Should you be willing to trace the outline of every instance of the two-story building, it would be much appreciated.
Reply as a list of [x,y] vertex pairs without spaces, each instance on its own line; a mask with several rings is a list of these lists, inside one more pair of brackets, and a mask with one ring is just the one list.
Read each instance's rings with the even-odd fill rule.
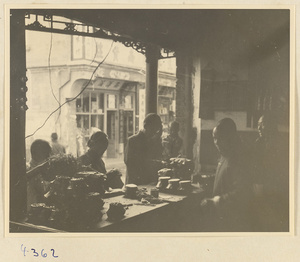
[[[80,36],[28,31],[26,31],[26,47],[28,87],[28,108],[26,120],[26,135],[32,134],[54,110],[61,106],[49,119],[44,126],[26,140],[27,158],[30,157],[29,149],[33,140],[39,138],[49,140],[52,132],[58,132],[61,143],[66,146],[67,152],[75,156],[79,156],[85,153],[87,141],[92,133],[99,129],[108,134],[109,144],[105,157],[112,158],[122,157],[127,138],[143,127],[143,120],[145,116],[145,56],[122,44],[111,40]],[[164,123],[164,130],[168,131],[169,122],[175,118],[175,93],[176,79],[175,75],[176,67],[174,58],[168,59],[160,60],[158,82],[159,87],[158,96],[159,113]]]

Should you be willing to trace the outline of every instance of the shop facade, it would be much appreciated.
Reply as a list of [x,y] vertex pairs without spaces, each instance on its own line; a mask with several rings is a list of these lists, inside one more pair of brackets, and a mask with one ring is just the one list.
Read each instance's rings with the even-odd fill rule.
[[[87,149],[87,142],[92,133],[98,130],[104,131],[108,135],[109,145],[104,157],[111,158],[123,158],[123,154],[126,144],[127,138],[143,128],[143,120],[146,114],[145,89],[145,57],[132,49],[124,46],[120,43],[114,43],[110,50],[111,41],[100,39],[93,39],[89,37],[51,35],[52,54],[49,53],[50,47],[46,40],[43,48],[45,55],[44,59],[40,57],[41,51],[41,43],[35,42],[36,37],[40,35],[50,38],[49,34],[33,32],[29,32],[27,38],[27,69],[29,93],[28,98],[27,126],[26,131],[27,135],[33,133],[42,121],[52,112],[60,106],[63,105],[47,122],[38,132],[26,140],[26,147],[27,159],[30,159],[29,148],[34,139],[40,138],[49,141],[52,132],[58,133],[60,142],[66,147],[67,152],[77,157],[85,153]],[[159,113],[163,119],[164,132],[168,132],[169,122],[175,119],[175,92],[176,82],[174,61],[161,61],[158,76],[158,101]],[[107,53],[108,55],[104,63],[97,67]],[[49,54],[53,56],[49,68]]]

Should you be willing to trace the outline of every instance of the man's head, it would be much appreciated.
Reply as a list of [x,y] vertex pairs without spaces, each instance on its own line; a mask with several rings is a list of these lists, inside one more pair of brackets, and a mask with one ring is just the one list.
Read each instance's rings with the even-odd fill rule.
[[108,139],[107,135],[103,132],[102,131],[98,131],[94,133],[90,138],[87,145],[93,151],[102,156],[103,154],[106,150],[108,146]]
[[236,126],[233,120],[229,118],[224,118],[218,122],[216,126],[213,130],[213,135],[214,143],[221,155],[226,156],[230,154],[236,145],[237,141],[237,131]]
[[258,132],[261,138],[262,137],[268,137],[273,134],[277,132],[277,126],[275,118],[271,113],[264,113],[266,114],[262,115],[258,121]]
[[57,141],[58,137],[57,133],[52,133],[51,135],[51,139],[53,142]]
[[162,133],[162,124],[160,116],[154,113],[151,113],[147,115],[144,120],[144,125],[145,133],[147,137],[151,138],[155,136],[159,136],[160,137]]
[[173,135],[177,135],[179,131],[179,129],[180,127],[178,122],[177,121],[173,121],[171,124],[170,130],[170,134]]
[[52,150],[51,147],[47,141],[40,139],[36,139],[31,145],[30,151],[31,151],[31,159],[37,163],[41,163],[47,159],[50,155]]

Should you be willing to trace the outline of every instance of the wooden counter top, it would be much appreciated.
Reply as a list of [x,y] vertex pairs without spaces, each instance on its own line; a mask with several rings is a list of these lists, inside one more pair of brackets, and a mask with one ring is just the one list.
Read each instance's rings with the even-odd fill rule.
[[[21,232],[67,232],[65,231],[72,232],[162,232],[172,230],[174,227],[175,220],[185,213],[189,212],[183,207],[187,205],[194,204],[195,197],[200,200],[203,196],[203,191],[195,186],[193,191],[186,195],[171,194],[168,192],[160,192],[158,197],[165,201],[159,204],[148,205],[144,204],[137,200],[124,197],[124,195],[119,195],[104,199],[104,205],[102,211],[103,216],[101,220],[95,224],[87,228],[68,230],[55,229],[43,226],[35,225],[27,223],[18,223],[12,222],[11,225],[15,228],[17,225]],[[124,217],[118,221],[109,221],[106,212],[108,211],[110,203],[114,202],[119,202],[127,207]],[[147,186],[139,186],[139,188],[145,187],[149,193],[150,189],[155,187],[148,184]],[[26,230],[22,231],[21,226],[26,227]]]

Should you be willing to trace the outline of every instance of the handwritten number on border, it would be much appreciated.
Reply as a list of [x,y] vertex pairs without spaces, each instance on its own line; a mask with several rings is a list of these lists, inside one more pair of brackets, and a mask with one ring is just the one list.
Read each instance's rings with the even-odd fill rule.
[[38,257],[39,255],[35,250],[34,248],[30,249],[33,251],[35,257]]
[[[21,248],[21,252],[22,252],[24,256],[26,256],[26,252],[30,252],[27,250],[26,249],[26,245],[25,247],[22,243]],[[31,250],[33,254],[33,256],[38,257],[39,255],[39,253],[35,251],[37,250],[33,248],[31,248]],[[44,258],[48,257],[47,256],[47,252],[46,254],[45,249],[42,249],[41,252],[41,256]],[[51,249],[52,253],[52,257],[54,258],[58,258],[57,254],[56,256],[55,254],[55,250],[53,249]]]
[[55,250],[53,249],[51,249],[52,253],[52,255],[55,259],[56,258],[59,256],[55,256],[54,252],[55,254]]
[[47,253],[42,252],[45,250],[43,248],[41,251],[41,256],[43,257],[47,257]]
[[[23,248],[25,249],[22,249],[23,245],[22,243],[21,248],[22,253],[23,251],[24,256],[26,256],[26,247]],[[27,252],[28,252],[28,251],[27,250]]]

